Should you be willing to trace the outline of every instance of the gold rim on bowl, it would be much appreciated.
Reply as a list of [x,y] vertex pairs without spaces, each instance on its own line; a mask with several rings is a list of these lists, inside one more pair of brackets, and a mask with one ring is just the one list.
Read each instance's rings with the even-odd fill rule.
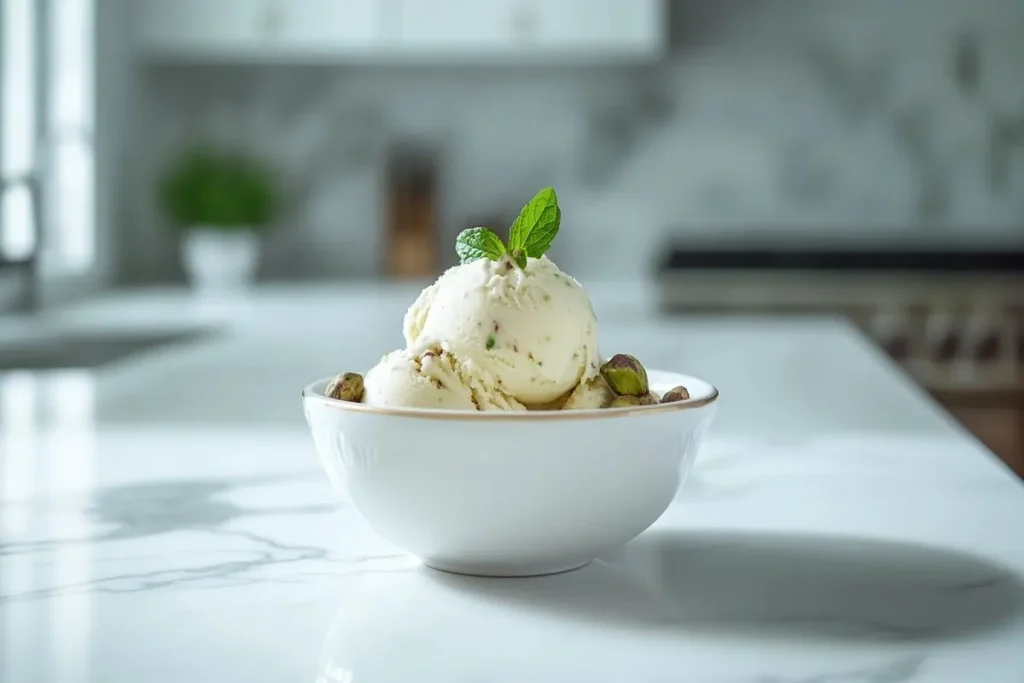
[[303,399],[310,399],[341,410],[360,413],[434,420],[478,421],[499,420],[527,421],[574,420],[585,420],[657,414],[701,408],[716,402],[719,395],[717,388],[702,380],[711,390],[708,395],[675,402],[643,406],[612,408],[568,410],[497,411],[468,411],[425,408],[408,408],[375,406],[331,398],[314,389],[317,385],[325,386],[334,376],[313,381],[302,390]]

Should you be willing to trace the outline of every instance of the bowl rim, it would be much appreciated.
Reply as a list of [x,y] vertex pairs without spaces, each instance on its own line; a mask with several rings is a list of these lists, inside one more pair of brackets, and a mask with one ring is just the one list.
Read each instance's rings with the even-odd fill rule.
[[470,411],[421,408],[375,406],[332,398],[316,390],[316,386],[330,381],[334,375],[318,379],[308,384],[302,391],[303,400],[316,402],[326,406],[348,412],[434,420],[449,420],[470,422],[493,421],[533,422],[538,421],[573,421],[662,414],[679,411],[699,409],[714,404],[720,395],[717,387],[697,377],[674,372],[651,369],[650,373],[663,373],[696,380],[708,386],[711,390],[708,394],[681,401],[644,406],[570,410],[496,411]]

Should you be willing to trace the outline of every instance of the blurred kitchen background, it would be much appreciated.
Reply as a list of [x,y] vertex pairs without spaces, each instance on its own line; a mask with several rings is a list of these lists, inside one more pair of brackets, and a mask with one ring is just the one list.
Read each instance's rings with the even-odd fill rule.
[[38,312],[68,300],[118,289],[206,288],[244,278],[250,264],[259,283],[428,279],[455,262],[454,237],[462,228],[487,224],[502,234],[525,201],[546,184],[557,188],[565,219],[551,258],[582,281],[644,282],[660,312],[828,313],[848,316],[1019,472],[1024,470],[1024,6],[1019,0],[137,0],[0,0],[0,153],[3,191],[0,218],[0,309]]

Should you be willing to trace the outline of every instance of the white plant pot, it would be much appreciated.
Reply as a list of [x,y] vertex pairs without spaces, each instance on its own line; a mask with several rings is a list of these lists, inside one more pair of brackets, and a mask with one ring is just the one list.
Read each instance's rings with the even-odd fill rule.
[[222,229],[203,226],[197,226],[185,232],[181,247],[183,265],[190,282],[195,289],[201,292],[214,293],[236,292],[250,287],[255,278],[260,259],[261,245],[260,236],[256,231],[236,228]]

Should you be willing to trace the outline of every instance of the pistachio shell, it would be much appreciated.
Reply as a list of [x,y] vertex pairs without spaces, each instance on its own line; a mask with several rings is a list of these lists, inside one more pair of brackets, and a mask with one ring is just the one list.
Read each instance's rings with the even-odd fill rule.
[[364,384],[363,377],[357,373],[345,372],[332,379],[328,385],[325,393],[328,397],[350,402],[361,402],[364,390]]
[[610,408],[653,405],[658,403],[657,398],[649,393],[641,396],[635,396],[625,395],[616,397],[609,406]]
[[600,372],[614,392],[620,396],[643,396],[649,392],[648,378],[646,371],[640,362],[634,357],[624,354],[616,354],[600,368]]
[[627,396],[618,396],[613,400],[609,406],[611,408],[615,408],[637,406],[641,405],[639,397],[631,396],[625,395]]
[[676,402],[689,399],[690,396],[688,390],[682,386],[677,386],[664,393],[661,399],[661,403],[667,403]]

